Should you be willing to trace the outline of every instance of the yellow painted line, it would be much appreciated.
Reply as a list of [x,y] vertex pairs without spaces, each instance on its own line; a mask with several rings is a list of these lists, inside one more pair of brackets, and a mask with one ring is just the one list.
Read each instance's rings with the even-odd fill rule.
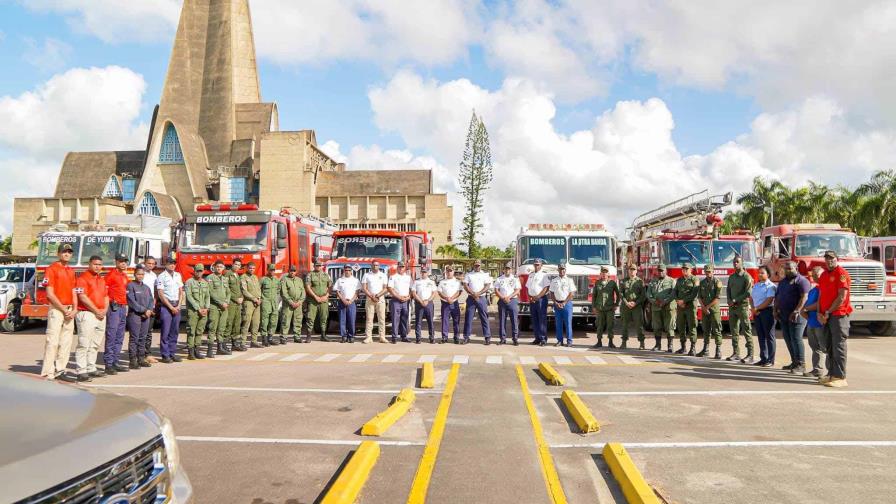
[[413,389],[406,388],[401,390],[392,403],[387,409],[381,412],[362,426],[361,434],[367,436],[380,436],[403,416],[408,412],[415,399],[415,395]]
[[625,448],[619,443],[608,443],[604,446],[603,453],[604,459],[621,488],[628,504],[660,504],[660,501],[634,464]]
[[434,370],[432,362],[425,362],[422,366],[421,371],[420,388],[430,389],[434,387]]
[[567,501],[548,446],[544,436],[541,424],[533,404],[526,379],[521,365],[516,365],[516,370],[523,394],[526,406],[530,416],[531,421],[543,477],[545,482],[548,494],[554,504],[566,504]]
[[380,447],[378,443],[373,441],[364,441],[359,446],[339,475],[320,502],[322,504],[353,504],[360,493],[380,455]]
[[425,501],[444,431],[461,364],[453,364],[449,373],[444,391],[434,419],[433,425],[431,430],[407,500],[407,504],[423,504]]
[[600,429],[600,425],[587,406],[573,390],[564,390],[561,396],[562,401],[580,429],[582,433],[598,432]]
[[545,362],[539,362],[538,367],[539,373],[550,383],[553,385],[562,385],[565,383],[565,379],[549,364]]

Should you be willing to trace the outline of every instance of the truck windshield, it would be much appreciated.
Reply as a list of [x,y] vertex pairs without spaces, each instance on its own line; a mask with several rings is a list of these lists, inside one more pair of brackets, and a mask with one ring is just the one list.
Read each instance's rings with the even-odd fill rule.
[[26,269],[21,267],[0,267],[0,282],[6,282],[15,283],[24,282],[30,280],[31,275],[26,276]]
[[58,260],[57,251],[60,245],[64,243],[72,244],[74,251],[70,264],[78,264],[81,240],[80,236],[71,235],[45,234],[39,239],[39,247],[36,262],[37,266],[47,266]]
[[182,234],[180,248],[184,251],[220,251],[224,250],[257,251],[265,249],[268,243],[268,223],[263,223],[241,224],[195,224]]
[[567,239],[561,236],[555,237],[539,237],[522,237],[519,242],[522,264],[532,264],[534,260],[539,258],[549,264],[556,264],[567,261]]
[[858,242],[857,238],[854,234],[848,233],[822,233],[818,234],[798,234],[796,238],[796,245],[795,256],[801,256],[822,257],[826,250],[833,250],[837,253],[839,257],[860,257]]
[[608,265],[615,263],[613,256],[615,248],[611,239],[604,237],[571,237],[569,240],[570,245],[569,252],[569,264]]
[[335,258],[381,258],[395,260],[401,260],[402,256],[402,241],[399,237],[376,236],[348,236],[337,238],[335,242],[336,247],[333,256]]
[[72,259],[72,264],[79,264],[85,267],[89,262],[90,257],[95,255],[101,257],[104,265],[109,266],[114,265],[115,256],[120,254],[132,259],[133,246],[134,242],[133,238],[117,236],[105,236],[89,235],[82,238],[83,248],[79,260]]
[[718,266],[723,267],[731,267],[735,256],[741,256],[744,267],[756,267],[755,241],[739,241],[713,240],[712,245],[713,263]]
[[696,266],[703,265],[709,262],[709,242],[706,240],[677,240],[665,242],[664,244],[666,264],[675,267],[679,266],[683,263],[688,262]]

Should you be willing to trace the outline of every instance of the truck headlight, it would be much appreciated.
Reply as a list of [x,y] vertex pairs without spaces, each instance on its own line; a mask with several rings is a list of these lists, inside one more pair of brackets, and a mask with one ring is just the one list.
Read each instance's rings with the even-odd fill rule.
[[4,286],[0,286],[0,294],[4,294],[9,290],[9,286],[7,285],[2,285]]
[[163,422],[161,429],[164,444],[166,452],[166,460],[168,469],[171,474],[176,473],[179,466],[179,451],[171,422],[166,418]]

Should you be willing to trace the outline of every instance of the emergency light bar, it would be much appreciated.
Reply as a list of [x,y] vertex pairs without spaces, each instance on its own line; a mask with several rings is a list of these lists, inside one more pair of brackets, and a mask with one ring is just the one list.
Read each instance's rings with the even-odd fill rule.
[[259,207],[255,204],[240,204],[236,205],[226,204],[213,205],[209,204],[197,205],[195,211],[215,212],[222,211],[257,211]]
[[822,230],[845,231],[849,231],[849,228],[844,228],[838,224],[819,224],[801,223],[792,225],[794,230]]
[[535,231],[602,231],[606,230],[604,224],[529,224],[527,229]]

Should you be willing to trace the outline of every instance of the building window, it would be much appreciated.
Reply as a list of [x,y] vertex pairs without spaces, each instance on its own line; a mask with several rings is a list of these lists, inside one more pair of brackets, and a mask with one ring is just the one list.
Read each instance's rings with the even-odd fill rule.
[[115,175],[112,175],[107,182],[103,191],[102,196],[104,198],[122,198],[122,193],[121,188],[119,184],[118,179]]
[[156,200],[152,193],[146,192],[144,194],[137,211],[138,214],[145,215],[160,216],[161,214]]
[[166,164],[180,164],[184,163],[183,155],[176,130],[172,124],[168,124],[164,133],[159,156],[159,163]]
[[233,202],[242,202],[246,201],[246,183],[247,181],[245,177],[230,177],[229,182],[228,201]]
[[122,181],[121,196],[123,201],[133,201],[136,196],[137,183],[137,179],[133,178],[124,178]]

